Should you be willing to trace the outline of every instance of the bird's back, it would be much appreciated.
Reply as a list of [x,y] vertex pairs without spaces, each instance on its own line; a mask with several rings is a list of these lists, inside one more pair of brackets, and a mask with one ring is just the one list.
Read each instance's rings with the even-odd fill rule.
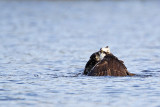
[[107,54],[104,58],[104,59],[97,63],[91,70],[88,74],[88,76],[124,76],[131,75],[133,74],[129,73],[126,67],[123,62],[123,61],[120,60],[112,54]]

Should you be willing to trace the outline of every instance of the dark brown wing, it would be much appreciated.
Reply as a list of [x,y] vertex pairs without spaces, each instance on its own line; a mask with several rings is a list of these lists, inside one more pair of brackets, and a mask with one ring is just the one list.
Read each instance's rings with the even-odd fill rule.
[[83,74],[86,75],[87,75],[90,70],[94,67],[97,62],[98,64],[98,61],[96,59],[96,54],[98,54],[98,52],[94,52],[96,53],[93,53],[90,57],[89,61],[86,63],[85,68]]
[[105,57],[105,58],[94,66],[88,74],[88,76],[122,76],[133,75],[127,71],[127,69],[123,63],[123,61],[119,60],[118,59],[118,58],[111,54],[110,54],[106,56]]
[[108,65],[107,61],[101,61],[95,65],[88,74],[88,76],[102,76],[109,75],[108,69]]
[[84,70],[83,74],[86,75],[87,75],[90,70],[97,64],[95,63],[99,63],[97,61],[90,59],[87,63]]

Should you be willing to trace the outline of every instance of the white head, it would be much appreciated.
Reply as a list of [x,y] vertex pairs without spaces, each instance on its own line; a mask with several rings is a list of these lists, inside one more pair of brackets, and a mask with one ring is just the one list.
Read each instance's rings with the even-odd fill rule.
[[108,46],[104,47],[106,48],[101,48],[100,51],[103,52],[110,53],[110,50]]
[[101,61],[106,55],[106,54],[110,54],[110,50],[108,46],[104,47],[106,48],[101,48],[99,53]]

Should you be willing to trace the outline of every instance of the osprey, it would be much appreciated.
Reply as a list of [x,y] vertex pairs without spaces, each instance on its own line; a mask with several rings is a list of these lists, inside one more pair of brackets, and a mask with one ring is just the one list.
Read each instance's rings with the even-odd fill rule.
[[102,48],[97,52],[93,53],[90,57],[90,58],[85,67],[85,69],[83,73],[84,75],[93,76],[132,76],[136,74],[129,73],[125,65],[124,66],[124,62],[120,60],[115,56],[111,53],[110,54],[110,50],[108,46],[104,47],[106,48]]

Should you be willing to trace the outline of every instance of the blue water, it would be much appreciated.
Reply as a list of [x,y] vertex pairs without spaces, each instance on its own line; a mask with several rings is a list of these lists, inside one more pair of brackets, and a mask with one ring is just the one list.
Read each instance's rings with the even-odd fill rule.
[[[24,107],[28,106],[45,107],[104,107],[108,106],[113,107],[160,107],[160,10],[159,1],[75,1],[60,1],[8,1],[0,1],[0,107]],[[143,76],[127,77],[93,77],[78,75],[78,74],[83,72],[84,67],[89,58],[92,53],[107,45],[110,47],[112,53],[125,62],[125,64],[129,71]]]

